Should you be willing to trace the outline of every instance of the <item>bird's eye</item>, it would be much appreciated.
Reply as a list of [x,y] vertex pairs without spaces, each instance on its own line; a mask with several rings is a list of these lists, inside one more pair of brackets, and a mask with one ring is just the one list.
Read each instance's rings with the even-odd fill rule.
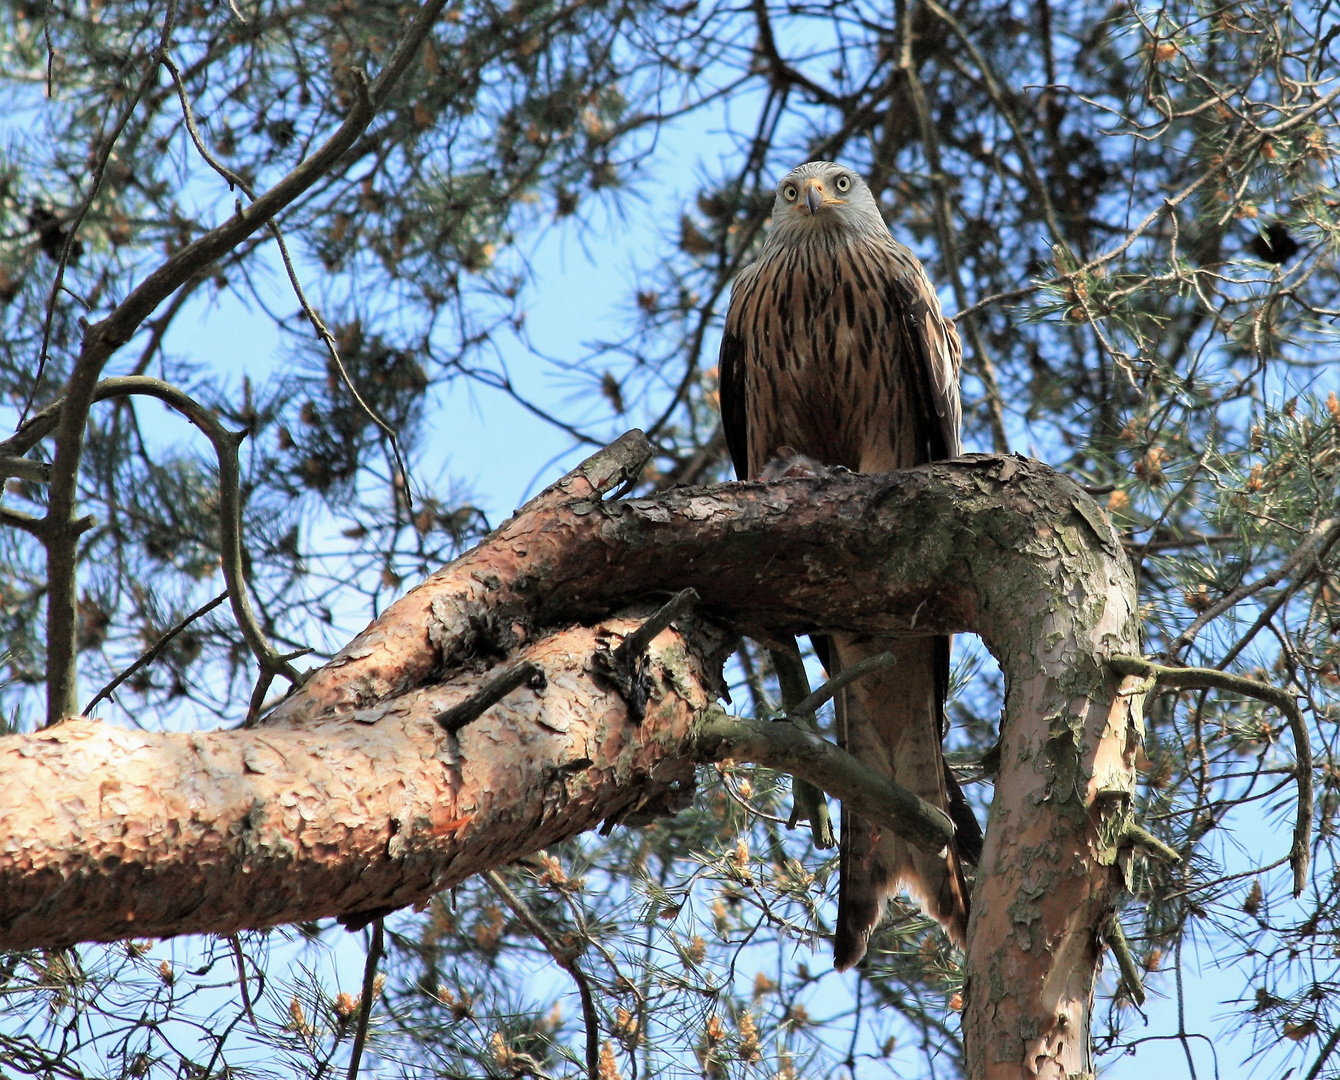
[[798,195],[798,190],[795,185],[788,184],[783,189],[783,196],[788,201],[795,201]]
[[845,193],[851,189],[851,180],[849,176],[845,175],[840,175],[835,182],[835,187],[840,193]]

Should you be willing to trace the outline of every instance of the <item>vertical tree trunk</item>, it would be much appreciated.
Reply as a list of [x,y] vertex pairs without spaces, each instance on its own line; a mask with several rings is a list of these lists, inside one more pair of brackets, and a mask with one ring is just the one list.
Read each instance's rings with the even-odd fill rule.
[[1138,678],[1113,676],[1102,660],[1126,647],[1139,652],[1135,587],[1115,533],[1084,494],[1074,495],[1067,515],[1055,488],[1044,491],[1026,479],[1012,495],[1021,505],[1055,510],[1020,549],[1037,577],[1006,607],[989,606],[979,630],[999,658],[1007,685],[998,774],[982,860],[976,877],[967,959],[968,987],[963,1021],[967,1068],[973,1080],[1014,1080],[1025,1075],[1057,1080],[1093,1074],[1090,1032],[1094,985],[1102,958],[1101,927],[1113,910],[1122,881],[1113,866],[1134,795],[1134,759],[1144,733]]

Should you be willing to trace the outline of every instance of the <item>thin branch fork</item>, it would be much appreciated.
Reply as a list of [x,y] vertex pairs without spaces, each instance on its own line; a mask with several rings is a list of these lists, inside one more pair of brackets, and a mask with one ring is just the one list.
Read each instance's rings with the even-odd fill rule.
[[227,585],[227,593],[236,622],[261,670],[262,676],[280,674],[294,684],[301,683],[303,675],[292,666],[293,656],[281,653],[271,645],[251,605],[243,555],[240,469],[238,451],[246,433],[227,430],[212,410],[206,408],[176,386],[148,376],[123,376],[103,380],[99,387],[108,397],[138,395],[156,398],[185,417],[208,438],[216,454],[219,470],[219,516],[221,559],[220,567]]
[[1217,689],[1260,700],[1280,711],[1286,719],[1295,745],[1296,765],[1294,771],[1298,787],[1296,819],[1289,859],[1293,874],[1293,896],[1300,896],[1306,885],[1306,875],[1310,860],[1310,844],[1314,812],[1313,761],[1308,731],[1301,711],[1293,695],[1286,690],[1249,678],[1210,668],[1186,668],[1163,666],[1136,656],[1119,654],[1108,658],[1113,670],[1123,675],[1143,676],[1150,680],[1146,689]]
[[[298,654],[282,654],[271,645],[252,608],[244,569],[240,469],[237,452],[246,433],[231,431],[222,424],[216,414],[175,385],[148,376],[132,375],[102,379],[88,396],[89,403],[136,396],[154,397],[187,419],[209,439],[215,453],[219,472],[219,529],[221,553],[220,566],[227,588],[224,594],[171,629],[149,652],[102,690],[82,710],[85,716],[133,672],[152,660],[165,645],[191,621],[208,612],[225,598],[230,600],[234,618],[261,670],[258,689],[262,695],[275,674],[284,676],[290,683],[299,684],[304,676],[290,663]],[[28,460],[17,456],[24,454],[58,427],[69,400],[64,397],[28,419],[16,433],[0,444],[0,461]],[[91,517],[74,522],[81,532],[92,524]],[[30,528],[37,533],[43,528],[43,521],[35,519]]]
[[525,902],[508,885],[497,871],[488,871],[484,876],[490,887],[541,943],[554,961],[571,976],[577,987],[581,1003],[585,1030],[585,1055],[588,1080],[600,1080],[599,1019],[589,979],[578,963],[573,950],[563,946]]

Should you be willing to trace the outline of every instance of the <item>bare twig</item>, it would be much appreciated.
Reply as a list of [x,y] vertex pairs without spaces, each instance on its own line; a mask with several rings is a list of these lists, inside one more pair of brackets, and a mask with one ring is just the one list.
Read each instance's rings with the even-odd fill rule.
[[234,954],[237,967],[239,992],[244,1007],[245,1013],[257,1034],[262,1034],[255,1015],[248,986],[245,965],[245,958],[239,935],[234,933],[227,936]]
[[954,313],[950,317],[956,321],[966,318],[987,307],[994,304],[1022,299],[1035,293],[1042,287],[1038,282],[1017,288],[989,295]]
[[35,537],[42,538],[44,526],[43,520],[32,515],[6,507],[0,506],[0,524],[6,525],[23,529]]
[[465,700],[438,714],[435,719],[444,730],[453,734],[476,719],[512,691],[533,680],[543,678],[542,668],[530,661],[523,661],[508,668],[485,683],[480,690]]
[[835,676],[827,681],[790,711],[789,718],[806,717],[812,721],[818,710],[844,688],[868,674],[892,666],[896,661],[894,656],[889,650],[865,659],[844,669]]
[[154,661],[174,638],[192,623],[216,608],[230,595],[226,588],[223,592],[201,607],[192,612],[168,630],[145,652],[101,689],[84,708],[81,715],[90,716],[98,704],[105,699],[109,699],[118,687],[137,672]]
[[399,446],[397,433],[364,398],[354,383],[341,357],[334,337],[307,298],[301,284],[282,232],[276,221],[270,221],[269,228],[278,245],[288,278],[303,312],[324,346],[343,383],[360,409],[388,439],[396,469],[403,481],[403,491],[407,507],[412,510],[413,504],[410,476]]
[[[811,731],[816,730],[813,714],[803,714],[798,708],[811,697],[811,690],[800,652],[793,639],[789,650],[771,649],[769,654],[780,685],[784,710],[791,721]],[[827,803],[822,791],[807,781],[793,777],[793,807],[787,826],[793,829],[798,818],[803,817],[810,822],[812,839],[816,848],[823,850],[836,847],[836,840]]]
[[1142,847],[1162,860],[1173,863],[1179,863],[1183,861],[1182,855],[1175,849],[1144,828],[1133,822],[1129,822],[1124,831],[1125,838],[1138,846]]
[[928,9],[947,25],[968,52],[977,67],[988,95],[1010,129],[1016,151],[1023,166],[1031,193],[1040,203],[1046,223],[1056,243],[1065,243],[1065,235],[1046,186],[1037,170],[1028,140],[1020,125],[1014,109],[1002,91],[989,61],[954,15],[935,0],[920,0]]
[[[924,89],[917,72],[913,54],[913,35],[911,5],[905,0],[898,0],[897,6],[902,34],[899,66],[908,84],[909,96],[916,112],[934,196],[935,219],[942,258],[960,311],[966,311],[969,305],[958,262],[957,242],[942,169],[938,141]],[[968,317],[962,320],[970,344],[977,374],[985,388],[994,452],[1007,455],[1009,446],[1003,415],[1003,399],[990,355],[975,319]]]
[[1116,960],[1126,989],[1131,998],[1137,1006],[1144,1006],[1146,999],[1146,993],[1143,987],[1139,969],[1131,950],[1118,916],[1113,914],[1104,925],[1104,937]]
[[678,593],[635,630],[626,636],[619,646],[612,651],[602,645],[593,656],[593,663],[600,674],[614,684],[629,707],[633,717],[639,721],[643,718],[648,697],[649,685],[643,677],[642,661],[650,643],[676,619],[696,605],[699,598],[695,589],[687,588]]
[[[156,82],[158,64],[169,46],[177,17],[177,0],[169,0],[158,44],[151,54],[150,62],[134,91],[128,98],[109,135],[99,149],[92,173],[89,189],[67,228],[64,242],[58,258],[56,272],[46,305],[38,363],[29,394],[20,415],[20,425],[26,417],[39,390],[49,357],[49,347],[57,299],[63,287],[64,277],[71,253],[76,242],[78,229],[100,191],[105,172],[117,142],[147,89]],[[50,72],[48,68],[48,96],[50,96]]]
[[586,1061],[588,1080],[599,1080],[600,1074],[599,1021],[589,980],[577,963],[574,950],[564,947],[544,925],[521,898],[515,894],[496,871],[488,871],[483,875],[491,888],[538,939],[558,965],[572,977],[577,987],[582,1006],[586,1037]]
[[238,449],[246,433],[235,433],[224,427],[215,414],[176,386],[148,376],[123,376],[106,379],[100,386],[102,397],[137,395],[154,397],[179,412],[207,436],[215,451],[219,467],[219,509],[221,569],[228,587],[227,593],[238,627],[261,668],[282,675],[292,683],[301,683],[303,676],[289,662],[300,653],[282,654],[270,644],[251,606],[243,556],[240,481]]
[[[409,474],[400,451],[396,432],[367,402],[354,384],[340,355],[334,337],[309,301],[302,286],[282,231],[277,221],[270,220],[267,227],[276,241],[286,273],[302,310],[325,347],[343,382],[358,406],[388,438],[397,470],[403,479],[406,503],[412,509],[413,504]],[[199,132],[180,72],[171,57],[164,55],[162,62],[172,75],[189,135],[198,153],[232,188],[236,187],[254,201],[254,191],[245,179],[218,160],[207,148]]]
[[46,484],[50,479],[51,469],[49,464],[18,456],[0,454],[0,481],[13,477],[35,483]]
[[694,608],[699,603],[699,595],[692,587],[682,590],[659,609],[636,630],[628,635],[615,650],[612,657],[616,670],[626,670],[648,647],[655,637],[668,628],[672,622]]
[[[662,430],[683,402],[686,394],[699,374],[701,353],[721,295],[727,291],[731,281],[750,255],[755,238],[764,227],[764,218],[755,216],[745,225],[740,236],[735,236],[733,246],[723,256],[710,292],[698,307],[696,321],[685,351],[688,359],[684,372],[670,399],[658,417],[647,429],[649,438],[658,438]],[[743,187],[750,170],[759,167],[752,154],[735,180],[737,189]],[[768,141],[760,136],[754,143],[755,153],[759,153]]]
[[1310,558],[1321,559],[1340,539],[1340,519],[1326,519],[1319,524],[1279,568],[1250,583],[1239,585],[1200,614],[1169,646],[1166,655],[1172,657],[1190,646],[1203,627],[1245,599],[1282,581]]
[[1293,874],[1293,895],[1300,896],[1306,884],[1306,873],[1310,859],[1310,843],[1314,808],[1311,745],[1305,722],[1295,699],[1288,691],[1245,677],[1210,668],[1179,668],[1163,666],[1139,657],[1115,655],[1109,658],[1109,665],[1120,674],[1154,676],[1159,688],[1184,689],[1218,689],[1257,699],[1275,707],[1285,716],[1294,741],[1296,758],[1295,775],[1298,788],[1296,821],[1289,858]]
[[366,1042],[376,984],[377,967],[383,953],[384,943],[384,919],[378,918],[372,922],[372,936],[366,961],[357,1023],[346,1080],[357,1080],[362,1055]]
[[695,731],[696,756],[702,761],[720,761],[728,758],[764,765],[805,779],[842,801],[859,815],[888,829],[925,851],[939,852],[953,840],[955,829],[948,815],[908,790],[896,784],[835,745],[793,723],[750,719],[730,715],[715,706],[705,709]]
[[815,102],[831,107],[842,107],[844,100],[813,81],[783,59],[778,48],[772,28],[766,0],[752,0],[751,5],[758,31],[757,48],[767,63],[771,81],[775,85],[795,85],[804,90]]
[[228,183],[231,188],[235,187],[240,189],[250,198],[254,199],[254,191],[244,178],[230,169],[211,154],[200,135],[180,71],[170,55],[165,52],[161,58],[161,63],[168,69],[178,95],[188,133],[197,151],[210,167],[220,174]]
[[258,674],[249,702],[248,711],[243,723],[244,727],[253,727],[259,719],[267,695],[274,678],[274,673],[262,670]]

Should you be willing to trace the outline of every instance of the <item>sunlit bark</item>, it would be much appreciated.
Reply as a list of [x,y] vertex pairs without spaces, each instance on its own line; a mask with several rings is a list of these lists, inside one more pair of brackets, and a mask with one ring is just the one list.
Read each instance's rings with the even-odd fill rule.
[[[1138,652],[1135,594],[1126,559],[1104,514],[1080,488],[1035,462],[983,456],[896,473],[680,489],[649,499],[604,502],[601,495],[641,468],[643,442],[633,433],[532,502],[476,549],[447,565],[387,611],[254,730],[162,736],[72,720],[44,733],[0,739],[0,814],[7,839],[0,855],[0,948],[239,928],[336,915],[356,924],[597,824],[671,812],[690,794],[694,762],[723,754],[715,699],[720,659],[737,631],[766,638],[811,629],[898,635],[976,631],[999,658],[1008,683],[999,772],[970,924],[964,1033],[972,1077],[1065,1076],[1092,1070],[1087,1036],[1102,924],[1113,908],[1141,725],[1136,696],[1107,669],[1107,655]],[[609,675],[608,653],[639,620],[610,616],[692,585],[703,599],[698,611],[659,636],[631,680]],[[527,660],[544,672],[452,735],[435,720],[507,668]]]

